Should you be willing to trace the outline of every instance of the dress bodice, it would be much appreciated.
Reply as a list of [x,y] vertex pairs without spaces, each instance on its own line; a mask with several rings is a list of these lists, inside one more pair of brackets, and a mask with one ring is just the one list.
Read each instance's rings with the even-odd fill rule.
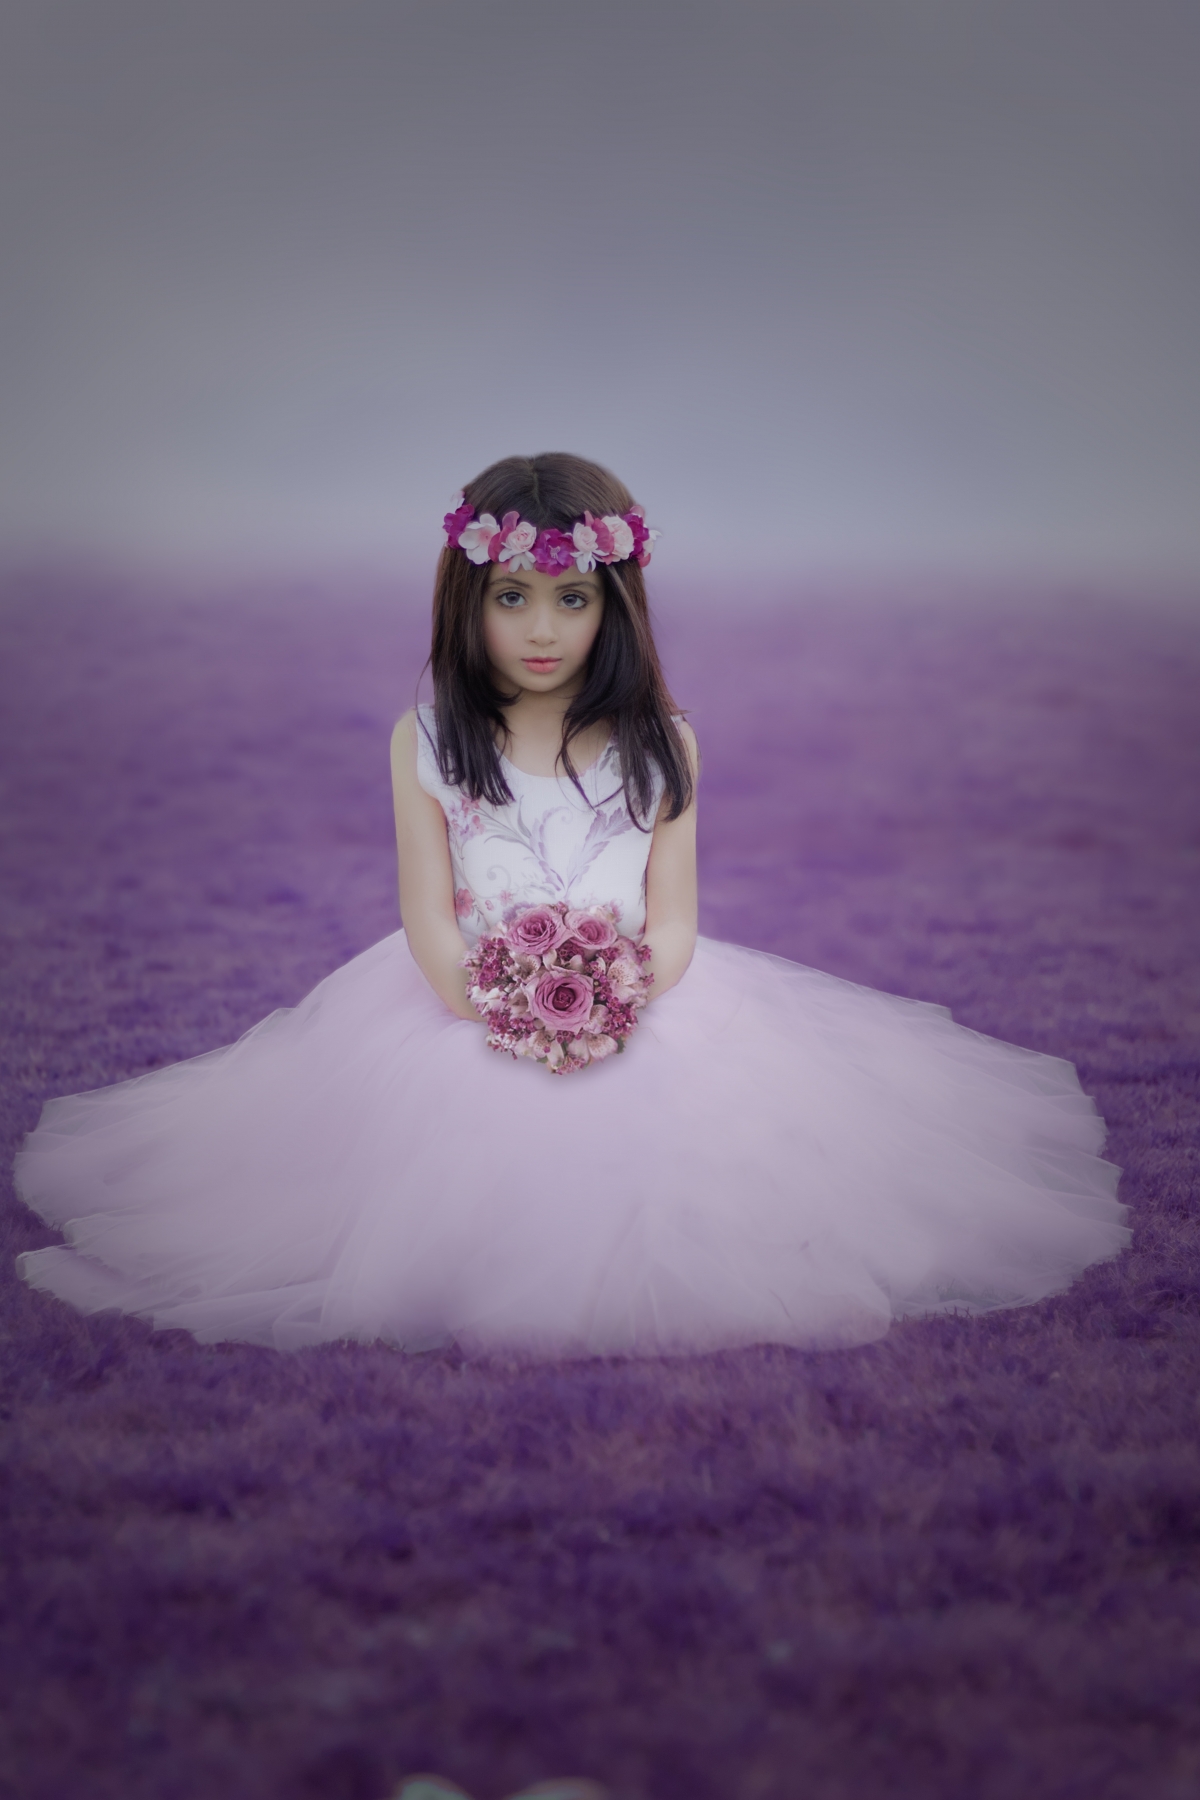
[[[433,707],[418,707],[418,781],[439,802],[445,815],[460,929],[470,943],[499,926],[514,907],[562,900],[576,907],[604,906],[611,909],[626,934],[636,937],[644,930],[646,875],[652,834],[633,818],[622,787],[619,757],[613,742],[580,777],[583,793],[565,776],[534,776],[502,758],[503,773],[514,798],[502,806],[470,799],[462,789],[445,783],[438,766]],[[656,800],[662,789],[661,776],[656,783]]]

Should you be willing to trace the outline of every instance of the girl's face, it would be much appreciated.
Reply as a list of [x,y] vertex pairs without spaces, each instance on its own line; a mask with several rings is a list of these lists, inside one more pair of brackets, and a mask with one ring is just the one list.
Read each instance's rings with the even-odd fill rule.
[[582,687],[587,660],[601,623],[605,598],[599,573],[581,575],[574,571],[555,577],[531,571],[512,574],[498,564],[491,569],[484,594],[484,641],[490,662],[501,687],[507,691],[574,695]]

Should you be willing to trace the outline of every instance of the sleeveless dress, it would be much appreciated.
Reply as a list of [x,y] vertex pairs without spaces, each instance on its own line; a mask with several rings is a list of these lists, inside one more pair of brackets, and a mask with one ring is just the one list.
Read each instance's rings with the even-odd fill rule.
[[[275,1012],[233,1045],[103,1090],[52,1100],[18,1158],[18,1192],[67,1242],[21,1256],[22,1276],[85,1312],[115,1307],[208,1341],[243,1340],[288,1349],[337,1340],[383,1341],[413,1352],[446,1344],[547,1356],[691,1352],[768,1342],[818,1348],[855,1345],[881,1336],[895,1317],[1019,1306],[1065,1288],[1086,1265],[1116,1255],[1129,1240],[1113,1165],[1099,1159],[1105,1129],[1070,1064],[956,1027],[945,1009],[876,992],[764,953],[702,938],[682,981],[648,1006],[624,1053],[562,1078],[489,1050],[482,1026],[454,1016],[425,982],[399,930],[328,977],[295,1009]],[[514,800],[498,808],[442,782],[431,742],[432,710],[420,711],[418,780],[444,809],[461,929],[471,943],[518,905],[554,900],[615,906],[627,935],[643,930],[649,836],[629,813],[612,748],[574,785],[504,765]]]

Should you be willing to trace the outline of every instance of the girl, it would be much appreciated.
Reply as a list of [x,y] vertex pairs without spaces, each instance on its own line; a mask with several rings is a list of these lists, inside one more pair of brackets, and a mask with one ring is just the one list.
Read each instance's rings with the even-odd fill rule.
[[[899,1316],[1022,1305],[1055,1291],[1127,1242],[1115,1167],[1099,1159],[1104,1127],[1069,1064],[957,1028],[943,1009],[876,993],[782,959],[695,937],[695,738],[671,708],[651,637],[642,572],[653,538],[627,492],[606,470],[568,455],[508,459],[484,471],[449,518],[433,601],[433,702],[396,726],[393,760],[403,930],[382,941],[230,1047],[106,1090],[52,1101],[18,1161],[21,1195],[68,1240],[20,1259],[24,1278],[86,1311],[113,1306],[209,1340],[240,1339],[288,1348],[334,1340],[382,1340],[411,1351],[448,1343],[548,1355],[683,1352],[770,1341],[819,1348],[866,1342]],[[467,994],[466,948],[536,902],[607,911],[650,950],[651,998],[625,1050],[563,1077],[495,1053]]]

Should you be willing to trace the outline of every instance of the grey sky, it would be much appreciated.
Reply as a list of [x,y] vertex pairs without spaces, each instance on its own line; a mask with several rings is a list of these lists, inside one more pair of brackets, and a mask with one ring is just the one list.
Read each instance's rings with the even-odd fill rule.
[[664,528],[663,566],[1200,572],[1200,8],[1189,0],[636,0],[5,0],[0,85],[3,274],[1,546],[222,562],[428,561],[452,489],[495,455],[570,447],[613,465]]

